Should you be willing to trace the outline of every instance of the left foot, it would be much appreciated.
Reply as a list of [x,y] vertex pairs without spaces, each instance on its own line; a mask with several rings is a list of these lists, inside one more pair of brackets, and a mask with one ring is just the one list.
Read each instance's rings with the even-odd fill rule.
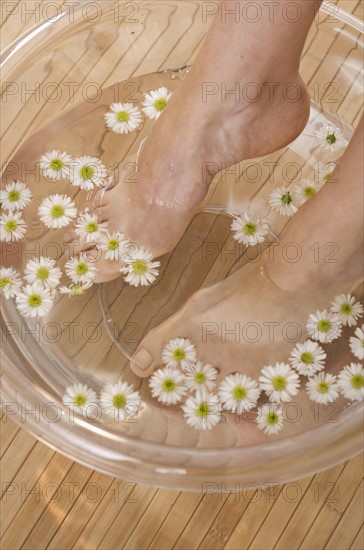
[[[203,363],[210,363],[220,370],[219,379],[238,371],[256,379],[262,366],[279,362],[286,362],[295,344],[307,338],[306,323],[310,313],[314,313],[319,309],[330,308],[330,304],[338,290],[337,286],[312,287],[298,293],[281,290],[267,276],[267,260],[259,264],[249,264],[224,281],[212,287],[197,292],[180,311],[147,335],[141,343],[131,362],[131,367],[138,376],[145,377],[161,366],[162,351],[169,339],[179,337],[188,338],[196,345],[198,357]],[[342,285],[341,292],[348,292],[351,285]]]

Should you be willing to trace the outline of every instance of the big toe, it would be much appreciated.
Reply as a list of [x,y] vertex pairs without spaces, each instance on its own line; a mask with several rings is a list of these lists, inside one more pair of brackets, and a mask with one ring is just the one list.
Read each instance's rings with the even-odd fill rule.
[[156,330],[152,330],[142,341],[138,348],[131,359],[131,368],[135,374],[143,378],[147,377],[153,373],[157,369],[161,367],[162,363],[161,359],[164,341],[162,333]]

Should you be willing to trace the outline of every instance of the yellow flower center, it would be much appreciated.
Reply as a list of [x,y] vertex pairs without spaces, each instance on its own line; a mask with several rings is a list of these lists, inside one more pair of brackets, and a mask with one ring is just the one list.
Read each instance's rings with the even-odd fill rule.
[[117,394],[113,396],[112,401],[114,407],[119,408],[124,408],[126,404],[127,401],[125,396],[122,394]]
[[50,213],[52,218],[57,219],[61,217],[65,214],[65,210],[63,206],[61,205],[54,205],[51,209]]
[[80,176],[81,176],[83,180],[87,180],[91,179],[94,175],[94,171],[95,172],[93,167],[88,165],[84,165],[80,170]]
[[20,192],[15,190],[13,190],[8,193],[8,200],[11,202],[17,202],[20,198]]
[[5,227],[6,231],[10,233],[14,232],[17,228],[17,224],[15,220],[10,220],[6,222]]
[[64,164],[62,160],[58,158],[54,158],[56,159],[52,159],[49,165],[52,170],[59,171],[64,167]]
[[157,99],[154,103],[154,106],[156,110],[160,112],[164,110],[167,105],[167,103],[166,99],[162,98],[159,98],[161,99]]
[[116,119],[117,117],[118,122],[127,122],[129,120],[130,116],[128,112],[124,111],[121,111],[116,114]]
[[209,407],[208,403],[202,402],[196,410],[196,415],[201,418],[206,418],[209,413]]
[[38,307],[41,305],[42,301],[42,299],[40,295],[36,294],[33,294],[28,297],[28,303],[30,307]]

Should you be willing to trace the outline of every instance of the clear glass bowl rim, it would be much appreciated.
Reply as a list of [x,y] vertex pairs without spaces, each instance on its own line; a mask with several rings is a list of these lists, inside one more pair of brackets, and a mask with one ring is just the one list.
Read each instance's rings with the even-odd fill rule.
[[[336,453],[330,456],[330,466],[337,464],[362,451],[362,433],[363,407],[358,404],[343,412],[343,416],[338,423],[327,423],[307,432],[289,438],[246,447],[222,448],[192,448],[172,446],[134,438],[118,434],[117,438],[120,445],[120,452],[105,446],[103,452],[97,453],[97,447],[92,447],[93,461],[89,460],[91,450],[85,449],[85,428],[91,436],[96,429],[99,437],[103,435],[104,443],[110,440],[110,434],[101,427],[76,416],[72,434],[72,443],[61,439],[64,448],[60,448],[60,433],[69,426],[63,418],[58,424],[57,429],[46,430],[47,422],[44,422],[44,433],[40,434],[40,425],[32,420],[26,422],[25,429],[48,446],[76,461],[108,474],[133,479],[137,476],[143,482],[160,486],[191,490],[195,488],[193,478],[209,471],[208,460],[223,454],[227,458],[242,457],[244,464],[255,463],[258,456],[266,455],[272,475],[272,465],[276,463],[276,476],[273,481],[290,481],[328,468],[326,456],[328,449],[336,448]],[[29,379],[18,367],[11,357],[12,352],[3,347],[2,351],[3,359],[2,368],[3,372],[1,398],[2,403],[19,403],[26,395],[28,403],[37,402],[48,403],[54,401],[44,388],[29,384]],[[52,20],[38,23],[20,36],[0,53],[0,67],[4,67],[13,56],[22,55],[22,49],[36,36],[43,37],[42,32],[62,19],[70,10],[64,10]],[[192,469],[171,466],[170,460],[163,466],[163,455],[169,458],[175,454],[180,458],[189,458],[198,457],[202,462],[201,467]],[[314,450],[318,460],[313,464],[312,460],[307,460],[306,467],[295,473],[280,470],[285,462],[287,468],[294,459],[304,460],[304,454],[309,446],[310,451]],[[336,7],[335,18],[364,34],[363,22],[341,8]],[[222,479],[236,480],[239,475],[234,468],[234,473],[223,470]],[[145,450],[158,456],[158,463],[151,460],[143,461],[143,455]],[[82,12],[82,6],[73,10],[74,23],[76,25]],[[320,10],[331,13],[332,3],[324,2]],[[19,426],[25,427],[21,417],[17,414],[12,416]],[[16,386],[26,388],[26,394],[19,395]],[[217,479],[219,475],[210,473],[208,479]],[[343,442],[350,436],[345,447],[335,443]],[[186,477],[191,476],[192,482],[185,484]],[[1,312],[1,328],[5,320]],[[60,408],[65,409],[61,403],[56,403]],[[140,470],[141,466],[146,468],[145,473]],[[165,478],[172,473],[170,481]],[[108,2],[100,0],[107,7]],[[82,445],[74,445],[78,440]],[[149,477],[153,470],[153,480]],[[137,0],[142,4],[145,0]],[[120,462],[120,468],[115,467]],[[104,456],[109,453],[108,459]]]

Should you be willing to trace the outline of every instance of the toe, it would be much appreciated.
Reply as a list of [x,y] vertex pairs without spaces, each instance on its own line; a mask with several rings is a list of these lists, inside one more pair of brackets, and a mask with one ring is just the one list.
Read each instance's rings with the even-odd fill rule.
[[160,335],[158,335],[156,330],[153,330],[144,338],[131,360],[131,368],[135,374],[143,378],[150,376],[154,371],[162,366],[161,360],[164,341]]

